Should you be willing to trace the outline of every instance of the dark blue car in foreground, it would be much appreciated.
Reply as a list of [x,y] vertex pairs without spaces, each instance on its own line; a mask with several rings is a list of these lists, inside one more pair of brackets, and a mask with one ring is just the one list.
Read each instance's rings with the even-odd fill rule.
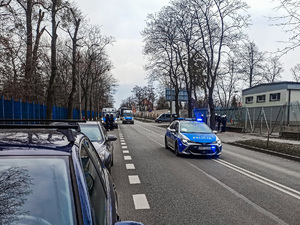
[[193,119],[179,119],[174,121],[173,121],[167,129],[165,136],[165,148],[170,148],[174,150],[177,156],[182,155],[195,155],[216,156],[220,156],[222,149],[222,145],[220,139],[216,136],[215,132],[210,129],[200,118],[199,120]]
[[79,125],[57,124],[53,125],[37,124],[21,124],[0,124],[0,224],[61,225],[77,224],[81,225],[92,224],[102,225],[113,224],[141,224],[134,222],[119,222],[117,211],[117,202],[115,190],[111,177],[89,139],[79,131]]

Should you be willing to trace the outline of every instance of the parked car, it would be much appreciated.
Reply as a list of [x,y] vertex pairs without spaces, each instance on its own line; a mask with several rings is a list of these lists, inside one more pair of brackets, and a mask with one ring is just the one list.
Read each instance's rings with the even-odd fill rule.
[[202,119],[197,120],[195,119],[180,119],[173,121],[167,129],[165,136],[165,147],[166,149],[170,148],[174,150],[176,156],[183,155],[195,155],[218,156],[221,154],[222,149],[222,145],[220,139],[216,135],[217,131],[212,131],[210,127],[205,124]]
[[0,223],[8,225],[13,224],[52,225],[56,224],[63,225],[76,224],[80,225],[91,224],[117,225],[142,224],[137,222],[120,222],[117,212],[117,201],[114,186],[110,175],[89,139],[83,133],[79,132],[80,128],[77,124],[73,125],[57,124],[46,125],[40,124],[0,124],[0,194],[1,198],[0,205],[1,212]]
[[178,117],[177,116],[176,114],[172,114],[172,117],[170,113],[164,113],[162,114],[158,117],[155,119],[155,122],[161,123],[162,122],[170,122],[174,120],[174,119]]
[[109,134],[107,134],[106,130],[103,126],[99,121],[88,121],[85,123],[79,123],[80,128],[83,133],[88,137],[94,146],[97,152],[104,163],[109,172],[111,172],[111,168],[113,165],[113,141],[117,140],[117,137],[113,135]]

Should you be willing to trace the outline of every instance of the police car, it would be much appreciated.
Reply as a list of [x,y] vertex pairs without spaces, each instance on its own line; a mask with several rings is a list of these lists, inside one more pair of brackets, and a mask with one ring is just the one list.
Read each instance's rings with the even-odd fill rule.
[[165,148],[168,149],[170,148],[174,150],[176,156],[183,155],[195,155],[218,156],[221,154],[222,149],[222,145],[220,139],[216,136],[216,132],[211,130],[211,128],[205,124],[201,118],[197,119],[188,119],[180,118],[177,120],[173,121],[167,129],[165,136]]

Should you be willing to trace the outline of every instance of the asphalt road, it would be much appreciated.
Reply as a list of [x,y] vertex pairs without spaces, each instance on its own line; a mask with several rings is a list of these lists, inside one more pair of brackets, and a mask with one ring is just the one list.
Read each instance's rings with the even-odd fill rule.
[[166,225],[171,224],[244,224],[261,224],[265,225],[282,224],[300,224],[300,163],[282,158],[229,145],[224,143],[222,155],[218,158],[184,157],[176,157],[173,151],[164,148],[164,137],[165,129],[160,127],[156,124],[136,121],[134,125],[128,124],[119,124],[119,129],[110,132],[118,136],[118,140],[114,144],[114,165],[112,169],[112,176],[117,188],[119,203],[119,213],[122,220],[133,220],[142,222],[147,225],[158,224]]

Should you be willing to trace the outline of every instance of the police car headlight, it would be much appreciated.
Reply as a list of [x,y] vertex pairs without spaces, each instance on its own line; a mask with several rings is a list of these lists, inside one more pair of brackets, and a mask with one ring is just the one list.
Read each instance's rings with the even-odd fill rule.
[[184,144],[188,144],[189,142],[189,140],[185,139],[181,139],[182,143]]
[[216,141],[212,142],[214,144],[221,145],[221,140],[217,137],[216,136]]

